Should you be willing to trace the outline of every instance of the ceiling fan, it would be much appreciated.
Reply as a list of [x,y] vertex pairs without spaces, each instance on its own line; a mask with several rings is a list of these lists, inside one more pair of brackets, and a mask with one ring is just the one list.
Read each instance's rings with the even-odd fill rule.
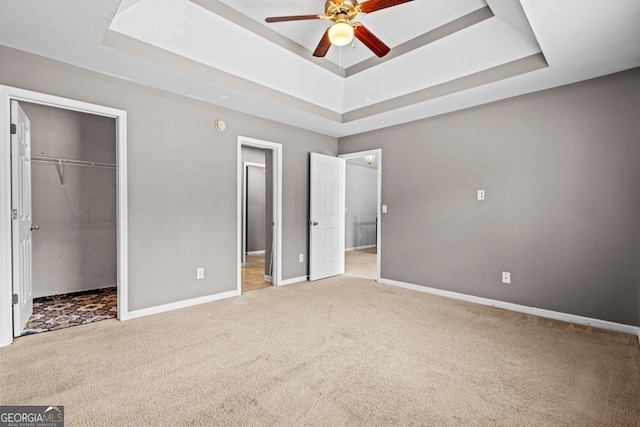
[[333,25],[326,30],[312,56],[324,57],[332,44],[342,46],[349,44],[354,36],[379,57],[384,57],[391,49],[360,23],[351,21],[360,13],[370,13],[414,0],[369,0],[360,4],[355,0],[327,0],[325,4],[325,13],[321,15],[302,15],[271,17],[266,18],[266,23],[272,23],[290,21],[324,19],[332,21]]

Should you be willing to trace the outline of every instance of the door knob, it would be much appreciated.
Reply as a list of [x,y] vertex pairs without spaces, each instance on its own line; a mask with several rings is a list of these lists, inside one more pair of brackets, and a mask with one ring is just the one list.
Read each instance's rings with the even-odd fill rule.
[[313,221],[311,225],[316,226],[318,225],[318,222]]
[[31,225],[30,228],[30,230],[35,231],[33,230],[38,231],[39,229],[39,225]]

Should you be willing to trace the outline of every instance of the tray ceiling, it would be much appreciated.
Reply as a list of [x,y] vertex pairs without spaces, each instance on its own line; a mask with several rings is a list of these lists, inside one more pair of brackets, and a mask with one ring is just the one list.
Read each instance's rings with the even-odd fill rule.
[[325,59],[311,56],[329,22],[322,20],[264,23],[266,16],[274,16],[323,13],[324,0],[274,0],[267,2],[244,0],[132,0],[96,2],[77,0],[50,0],[46,2],[20,2],[0,0],[0,43],[15,48],[270,119],[338,137],[402,123],[640,66],[640,3],[635,0],[617,0],[615,9],[593,0],[567,0],[560,2],[532,0],[416,0],[356,18],[393,49],[389,55],[379,59],[358,41],[342,48],[332,46]]

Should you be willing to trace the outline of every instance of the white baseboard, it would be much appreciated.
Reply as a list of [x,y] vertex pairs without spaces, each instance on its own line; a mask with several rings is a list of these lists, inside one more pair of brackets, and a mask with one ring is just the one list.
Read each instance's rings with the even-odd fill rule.
[[93,286],[89,288],[85,289],[65,289],[52,292],[54,293],[48,292],[44,295],[38,294],[34,294],[34,298],[48,297],[58,295],[69,294],[73,293],[86,292],[100,290],[115,287],[117,288],[117,284],[113,283],[114,284],[108,284],[97,286]]
[[121,320],[127,320],[170,311],[193,306],[201,304],[238,296],[239,294],[237,290],[234,290],[213,295],[205,296],[177,302],[128,312],[126,318]]
[[264,275],[264,280],[268,282],[273,282],[272,276],[268,275]]
[[246,252],[246,255],[259,255],[267,253],[264,251],[266,250],[261,250],[257,251],[250,251]]
[[370,244],[372,245],[367,245],[355,247],[347,248],[346,247],[345,251],[349,251],[366,249],[373,248],[377,246],[376,244]]
[[8,346],[12,343],[13,339],[13,337],[11,334],[10,338],[4,338],[0,340],[0,347],[3,347]]
[[302,276],[298,277],[284,280],[281,281],[279,286],[284,286],[297,283],[306,281],[308,280],[308,276]]
[[602,329],[634,335],[638,335],[640,343],[640,328],[635,326],[575,315],[511,303],[464,294],[440,289],[387,279],[380,278],[379,283],[390,285],[416,291],[470,302],[542,317],[586,326],[590,326]]

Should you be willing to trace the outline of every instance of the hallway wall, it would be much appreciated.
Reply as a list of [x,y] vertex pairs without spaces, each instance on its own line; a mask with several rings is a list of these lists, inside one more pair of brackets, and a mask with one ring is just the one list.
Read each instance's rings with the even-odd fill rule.
[[345,248],[348,249],[376,245],[377,227],[376,228],[378,173],[377,168],[368,167],[363,158],[347,159],[346,166],[345,203],[346,207],[345,218]]

